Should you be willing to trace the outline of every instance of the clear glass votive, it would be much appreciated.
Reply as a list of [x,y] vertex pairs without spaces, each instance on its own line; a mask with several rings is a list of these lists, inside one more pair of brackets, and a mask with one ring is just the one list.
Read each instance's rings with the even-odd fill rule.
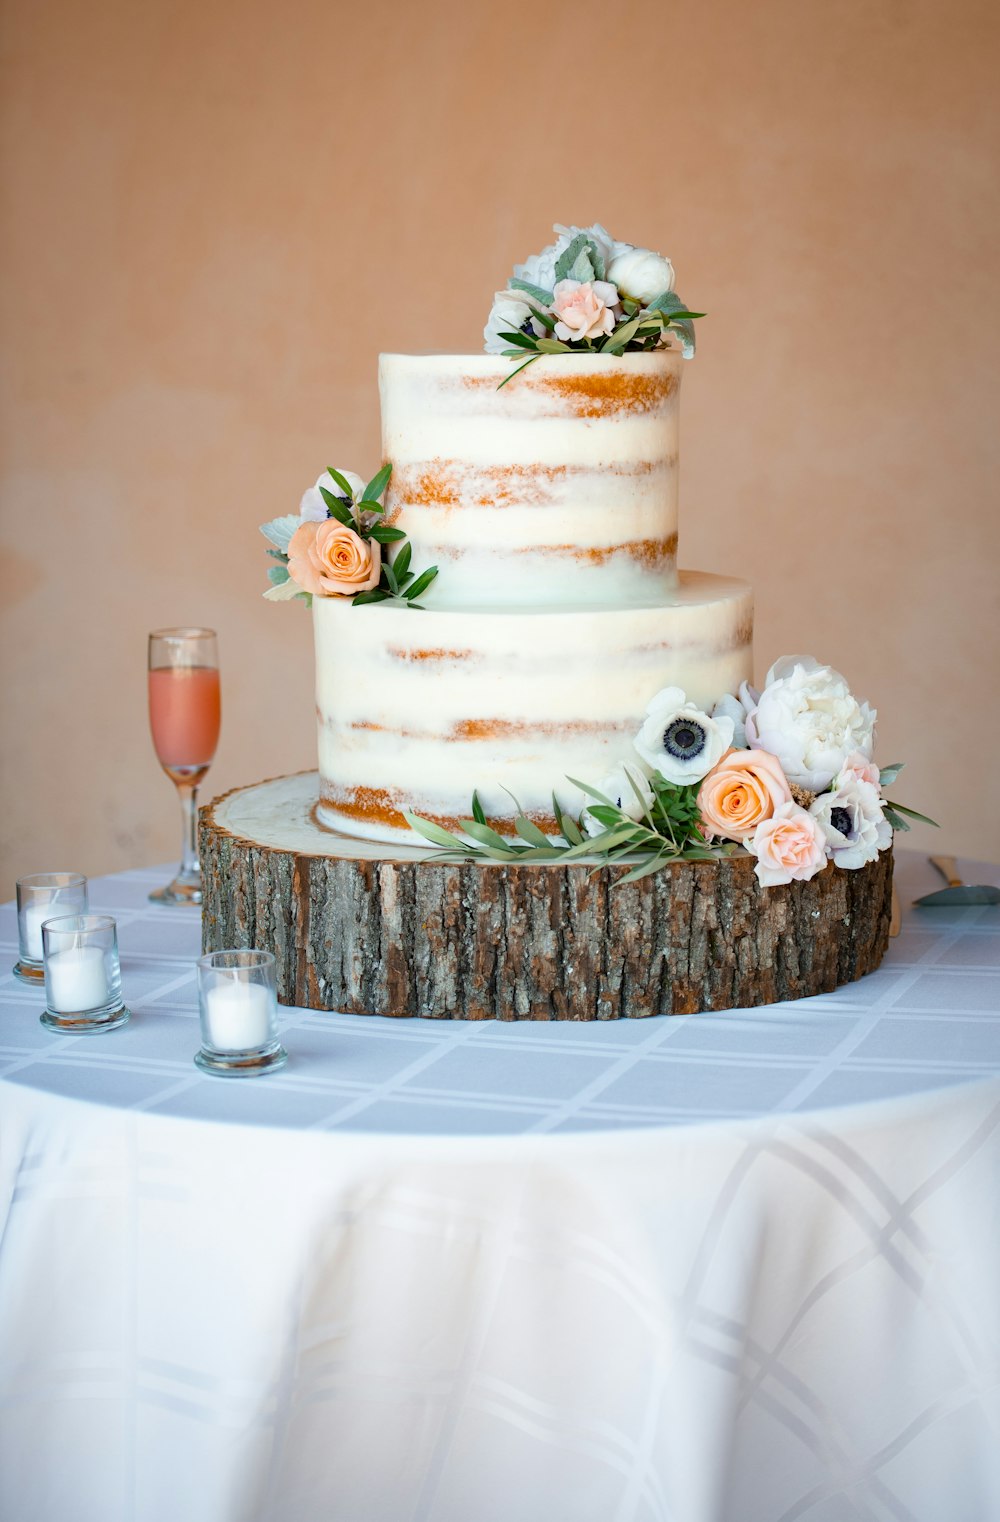
[[252,1076],[278,1068],[287,1061],[287,1054],[277,1039],[277,1005],[275,959],[271,953],[252,949],[209,952],[197,961],[202,1047],[193,1060],[203,1071],[220,1076]]
[[88,887],[86,877],[78,873],[52,872],[27,876],[16,881],[16,892],[19,947],[19,959],[12,970],[21,981],[41,990],[44,981],[42,927],[45,920],[70,915],[85,914],[88,908]]
[[85,913],[46,920],[42,927],[46,1009],[39,1019],[47,1028],[61,1034],[81,1035],[102,1032],[119,1027],[129,1019],[130,1012],[123,1003],[116,920],[111,916]]

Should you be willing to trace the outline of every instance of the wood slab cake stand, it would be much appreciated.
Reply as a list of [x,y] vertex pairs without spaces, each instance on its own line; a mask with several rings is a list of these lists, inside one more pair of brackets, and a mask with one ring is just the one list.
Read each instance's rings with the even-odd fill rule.
[[230,791],[201,810],[204,950],[245,947],[274,951],[279,999],[284,1004],[362,1014],[480,1019],[594,1020],[738,1008],[826,992],[877,968],[886,950],[891,912],[892,851],[857,871],[827,868],[810,881],[762,890],[747,854],[705,863],[677,863],[638,881],[614,886],[628,868],[583,863],[445,864],[427,859],[427,847],[373,843],[329,832],[314,821],[319,774],[306,772]]

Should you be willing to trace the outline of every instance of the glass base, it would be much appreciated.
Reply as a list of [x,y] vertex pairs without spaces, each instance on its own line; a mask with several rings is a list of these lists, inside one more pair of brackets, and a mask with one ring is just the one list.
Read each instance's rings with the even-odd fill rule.
[[129,1020],[131,1012],[126,1006],[120,1005],[106,1012],[100,1011],[89,1011],[76,1014],[53,1012],[47,1008],[40,1017],[40,1023],[52,1032],[63,1035],[82,1035],[97,1034],[120,1027]]
[[19,959],[12,969],[14,976],[27,985],[37,989],[44,986],[44,969],[43,964],[30,962]]
[[278,1069],[287,1062],[287,1052],[280,1044],[262,1051],[243,1054],[211,1052],[202,1047],[194,1056],[194,1062],[204,1072],[219,1077],[240,1077],[255,1076]]
[[200,875],[179,875],[168,884],[162,888],[150,892],[148,896],[150,902],[168,905],[185,905],[200,906],[202,902],[202,892]]

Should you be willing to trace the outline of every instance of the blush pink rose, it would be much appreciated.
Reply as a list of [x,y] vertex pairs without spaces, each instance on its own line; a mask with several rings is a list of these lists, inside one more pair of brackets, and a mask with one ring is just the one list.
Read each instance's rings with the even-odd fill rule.
[[742,841],[753,834],[759,824],[773,815],[776,809],[792,800],[792,795],[780,763],[776,757],[766,751],[730,749],[702,781],[697,800],[706,834],[713,837]]
[[880,784],[880,768],[859,751],[855,751],[847,756],[840,770],[839,776],[842,782],[849,779],[868,783],[878,789]]
[[564,280],[556,283],[551,310],[556,317],[555,336],[565,342],[595,338],[610,334],[615,326],[615,317],[612,309],[618,301],[617,288],[608,282],[582,282]]
[[303,522],[291,537],[288,549],[290,575],[304,591],[321,596],[352,596],[359,592],[371,590],[379,583],[381,565],[381,552],[379,542],[363,540],[354,530],[335,519],[329,518],[321,523]]
[[762,821],[745,844],[757,858],[755,873],[763,887],[810,879],[826,864],[826,840],[818,820],[792,801],[777,807],[772,816]]

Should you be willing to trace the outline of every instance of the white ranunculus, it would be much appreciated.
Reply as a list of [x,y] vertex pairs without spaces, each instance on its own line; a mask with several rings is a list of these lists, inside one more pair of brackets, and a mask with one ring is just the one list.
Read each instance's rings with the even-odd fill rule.
[[615,284],[623,295],[644,305],[658,295],[673,289],[674,271],[670,259],[648,249],[630,248],[614,257],[607,272],[607,279]]
[[680,785],[697,783],[715,766],[732,744],[735,721],[728,716],[710,717],[687,700],[682,688],[669,687],[656,694],[647,707],[647,717],[633,744],[644,761],[668,781]]
[[809,811],[819,824],[825,836],[827,853],[838,867],[854,870],[873,860],[891,843],[892,830],[884,815],[877,788],[868,782],[848,776],[835,791],[824,793],[814,800]]
[[752,748],[761,748],[777,756],[790,782],[818,794],[827,789],[853,751],[870,760],[873,752],[876,713],[866,702],[857,702],[841,673],[805,655],[779,659],[769,672],[755,709],[746,717],[747,741]]
[[528,321],[535,336],[540,336],[544,331],[543,325],[533,318],[530,305],[515,292],[507,291],[496,292],[493,305],[484,332],[486,353],[502,353],[512,347],[509,341],[498,336],[503,332],[518,332]]
[[741,684],[738,694],[725,694],[717,701],[712,710],[712,718],[723,716],[732,719],[734,727],[732,745],[740,749],[747,748],[746,719],[749,713],[755,708],[760,694],[745,681]]
[[[597,784],[595,790],[601,792],[629,818],[638,821],[653,804],[653,795],[645,776],[637,766],[624,763],[616,768]],[[589,809],[585,809],[580,820],[582,827],[589,836],[595,836],[603,832],[606,827],[590,816]],[[636,788],[643,799],[641,804],[636,794]]]
[[[321,486],[337,497],[341,496],[341,490],[328,472],[324,471],[313,486],[304,493],[300,503],[299,515],[302,521],[324,522],[328,516],[328,509],[320,491]],[[352,491],[352,503],[360,500],[366,483],[356,473],[336,467],[339,473],[350,484]]]

